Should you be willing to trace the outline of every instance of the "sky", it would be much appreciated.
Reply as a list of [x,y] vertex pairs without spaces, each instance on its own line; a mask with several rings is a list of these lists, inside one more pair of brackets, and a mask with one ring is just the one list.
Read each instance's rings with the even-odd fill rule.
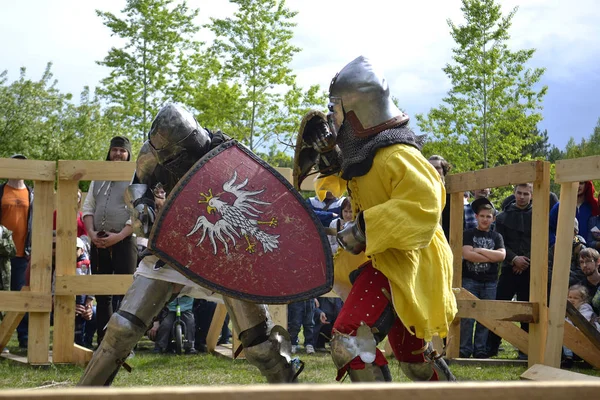
[[[392,94],[408,114],[427,113],[431,108],[438,107],[452,85],[442,69],[451,59],[453,43],[446,20],[450,19],[457,24],[463,23],[460,0],[421,0],[417,1],[375,0],[350,2],[342,0],[286,0],[287,7],[298,12],[293,44],[303,49],[294,59],[291,65],[299,84],[306,88],[316,83],[326,90],[332,77],[345,65],[361,54],[369,57],[387,77]],[[600,115],[600,0],[500,0],[504,15],[518,5],[518,10],[513,20],[509,45],[512,50],[535,48],[536,52],[527,67],[545,67],[546,71],[540,84],[549,86],[543,102],[543,120],[538,127],[548,130],[551,144],[563,149],[571,136],[578,142],[592,133]],[[27,67],[27,78],[38,80],[48,61],[54,63],[52,68],[59,90],[78,96],[84,86],[95,88],[103,77],[108,76],[108,69],[95,63],[105,57],[110,48],[122,44],[94,13],[96,9],[117,13],[125,6],[125,0],[55,0],[51,1],[39,0],[18,1],[0,0],[2,12],[0,28],[0,71],[8,70],[9,82],[18,79],[20,67]],[[236,7],[225,0],[188,0],[189,7],[200,8],[199,23],[208,23],[210,18],[221,18],[233,15]],[[199,40],[210,41],[212,36],[203,29]]]

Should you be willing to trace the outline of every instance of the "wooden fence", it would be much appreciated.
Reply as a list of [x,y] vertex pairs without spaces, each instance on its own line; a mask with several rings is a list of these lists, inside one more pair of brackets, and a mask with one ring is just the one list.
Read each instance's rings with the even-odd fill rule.
[[[10,312],[0,326],[0,347],[6,345],[22,313],[30,311],[28,361],[32,364],[45,364],[49,362],[50,323],[49,318],[52,301],[51,285],[53,188],[57,178],[57,200],[56,281],[54,305],[53,363],[84,363],[92,356],[90,351],[74,344],[74,319],[75,295],[91,293],[98,294],[124,294],[132,281],[132,276],[114,275],[75,276],[75,268],[77,189],[80,180],[103,180],[126,181],[131,179],[136,164],[99,161],[60,161],[56,163],[43,161],[0,159],[0,177],[29,179],[34,181],[35,187],[33,241],[30,293],[0,292],[0,310]],[[447,176],[447,190],[451,195],[451,245],[454,255],[454,287],[461,287],[461,264],[463,224],[463,193],[468,190],[533,182],[534,190],[531,266],[531,293],[529,302],[503,302],[479,300],[463,290],[458,293],[459,317],[475,318],[528,354],[530,364],[554,362],[560,355],[559,343],[564,325],[566,290],[563,269],[559,269],[552,283],[561,288],[554,290],[550,322],[547,304],[547,266],[550,166],[548,162],[536,161]],[[573,231],[575,183],[597,172],[596,177],[600,177],[600,157],[591,159],[571,160],[557,163],[557,182],[562,183],[561,198],[565,206],[561,208],[555,265],[559,266],[565,257],[570,257],[570,239],[565,232]],[[448,353],[448,357],[457,357],[459,345],[459,324],[456,320],[452,327]],[[221,325],[217,322],[225,316],[220,312],[215,318],[209,339],[216,341],[215,332]],[[529,336],[509,321],[531,322]],[[285,324],[285,306],[278,319]],[[283,175],[291,180],[291,170],[282,170]],[[580,336],[575,338],[583,343]]]

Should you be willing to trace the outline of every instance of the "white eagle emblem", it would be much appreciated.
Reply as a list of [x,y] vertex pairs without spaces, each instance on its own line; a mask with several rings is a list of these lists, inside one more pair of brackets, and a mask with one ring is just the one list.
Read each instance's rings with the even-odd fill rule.
[[247,177],[242,183],[235,184],[238,172],[234,171],[233,177],[222,185],[223,190],[236,196],[235,202],[231,205],[224,201],[218,196],[214,196],[210,188],[208,194],[200,193],[203,198],[198,203],[207,203],[206,209],[209,214],[216,212],[222,217],[213,224],[203,215],[199,216],[193,228],[187,235],[189,237],[201,229],[203,230],[202,236],[198,242],[197,247],[208,237],[213,245],[213,253],[217,255],[217,245],[215,237],[223,244],[226,254],[230,254],[227,239],[230,238],[235,247],[236,238],[244,237],[247,244],[246,251],[253,254],[256,250],[256,244],[251,242],[250,237],[254,238],[261,243],[265,253],[272,251],[279,248],[279,235],[268,234],[259,228],[259,224],[265,224],[272,227],[277,226],[277,220],[274,216],[270,221],[261,221],[257,219],[263,212],[254,207],[252,203],[259,205],[270,205],[270,203],[253,198],[266,190],[250,191],[241,190],[249,183]]

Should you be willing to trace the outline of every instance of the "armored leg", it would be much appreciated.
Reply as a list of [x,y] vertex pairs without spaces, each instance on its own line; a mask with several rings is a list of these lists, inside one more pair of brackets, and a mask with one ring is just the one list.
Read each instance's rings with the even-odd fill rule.
[[154,318],[164,306],[171,296],[174,287],[173,283],[137,276],[125,296],[118,312],[114,313],[108,323],[106,333],[100,347],[96,350],[81,379],[77,386],[107,386],[111,384],[119,369],[135,345],[143,335]]
[[[401,368],[408,378],[414,381],[427,381],[431,380],[452,381],[457,381],[456,377],[453,375],[444,359],[433,348],[432,344],[428,343],[423,355],[425,359],[425,362],[419,363],[412,363],[400,362],[400,366]],[[435,377],[438,379],[431,379]]]
[[377,342],[370,328],[366,325],[361,325],[353,336],[339,332],[335,332],[330,342],[332,358],[338,370],[338,380],[347,371],[352,382],[391,382],[391,375],[387,364],[375,363],[376,358],[378,351],[376,347]]
[[244,348],[246,358],[253,365],[257,367],[269,383],[281,383],[294,382],[301,370],[291,359],[291,343],[289,335],[285,329],[280,326],[274,326],[267,309],[266,305],[251,303],[230,298],[223,298],[235,329]]
[[388,338],[396,359],[400,362],[400,366],[405,375],[410,379],[414,381],[456,381],[456,379],[449,369],[445,361],[433,348],[432,343],[425,343],[422,339],[418,339],[407,330],[399,320],[395,322],[389,333]]

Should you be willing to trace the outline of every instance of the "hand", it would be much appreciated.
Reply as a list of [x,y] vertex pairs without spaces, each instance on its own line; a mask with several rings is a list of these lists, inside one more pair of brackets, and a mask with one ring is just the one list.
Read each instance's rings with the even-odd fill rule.
[[102,248],[108,248],[114,245],[120,241],[122,240],[120,233],[106,232],[106,236],[103,238],[98,239],[100,240],[103,246]]
[[331,324],[329,323],[326,314],[323,312],[321,312],[320,316],[319,316],[321,324]]
[[153,341],[155,341],[157,332],[159,327],[159,322],[157,321],[155,321],[152,327],[148,332],[148,338]]
[[317,298],[314,299],[315,305],[315,307],[318,308],[320,307],[320,304]]
[[332,150],[335,145],[336,139],[335,135],[331,132],[327,123],[325,120],[318,116],[315,116],[309,120],[304,130],[303,139],[306,143],[313,147],[317,152],[322,153]]
[[94,245],[95,247],[100,248],[104,248],[103,245],[103,241],[102,243],[101,238],[98,237],[98,231],[89,231],[88,234],[91,241]]
[[85,306],[80,304],[76,304],[75,310],[75,314],[77,315],[81,315],[84,319],[88,321],[91,320],[93,313],[91,306]]
[[522,256],[518,256],[514,258],[513,263],[513,272],[518,275],[519,275],[528,268],[529,268],[530,264],[530,260],[528,257]]
[[338,244],[351,253],[356,255],[364,251],[366,247],[366,238],[364,221],[361,211],[353,222],[348,222],[342,230],[338,232],[337,237]]

